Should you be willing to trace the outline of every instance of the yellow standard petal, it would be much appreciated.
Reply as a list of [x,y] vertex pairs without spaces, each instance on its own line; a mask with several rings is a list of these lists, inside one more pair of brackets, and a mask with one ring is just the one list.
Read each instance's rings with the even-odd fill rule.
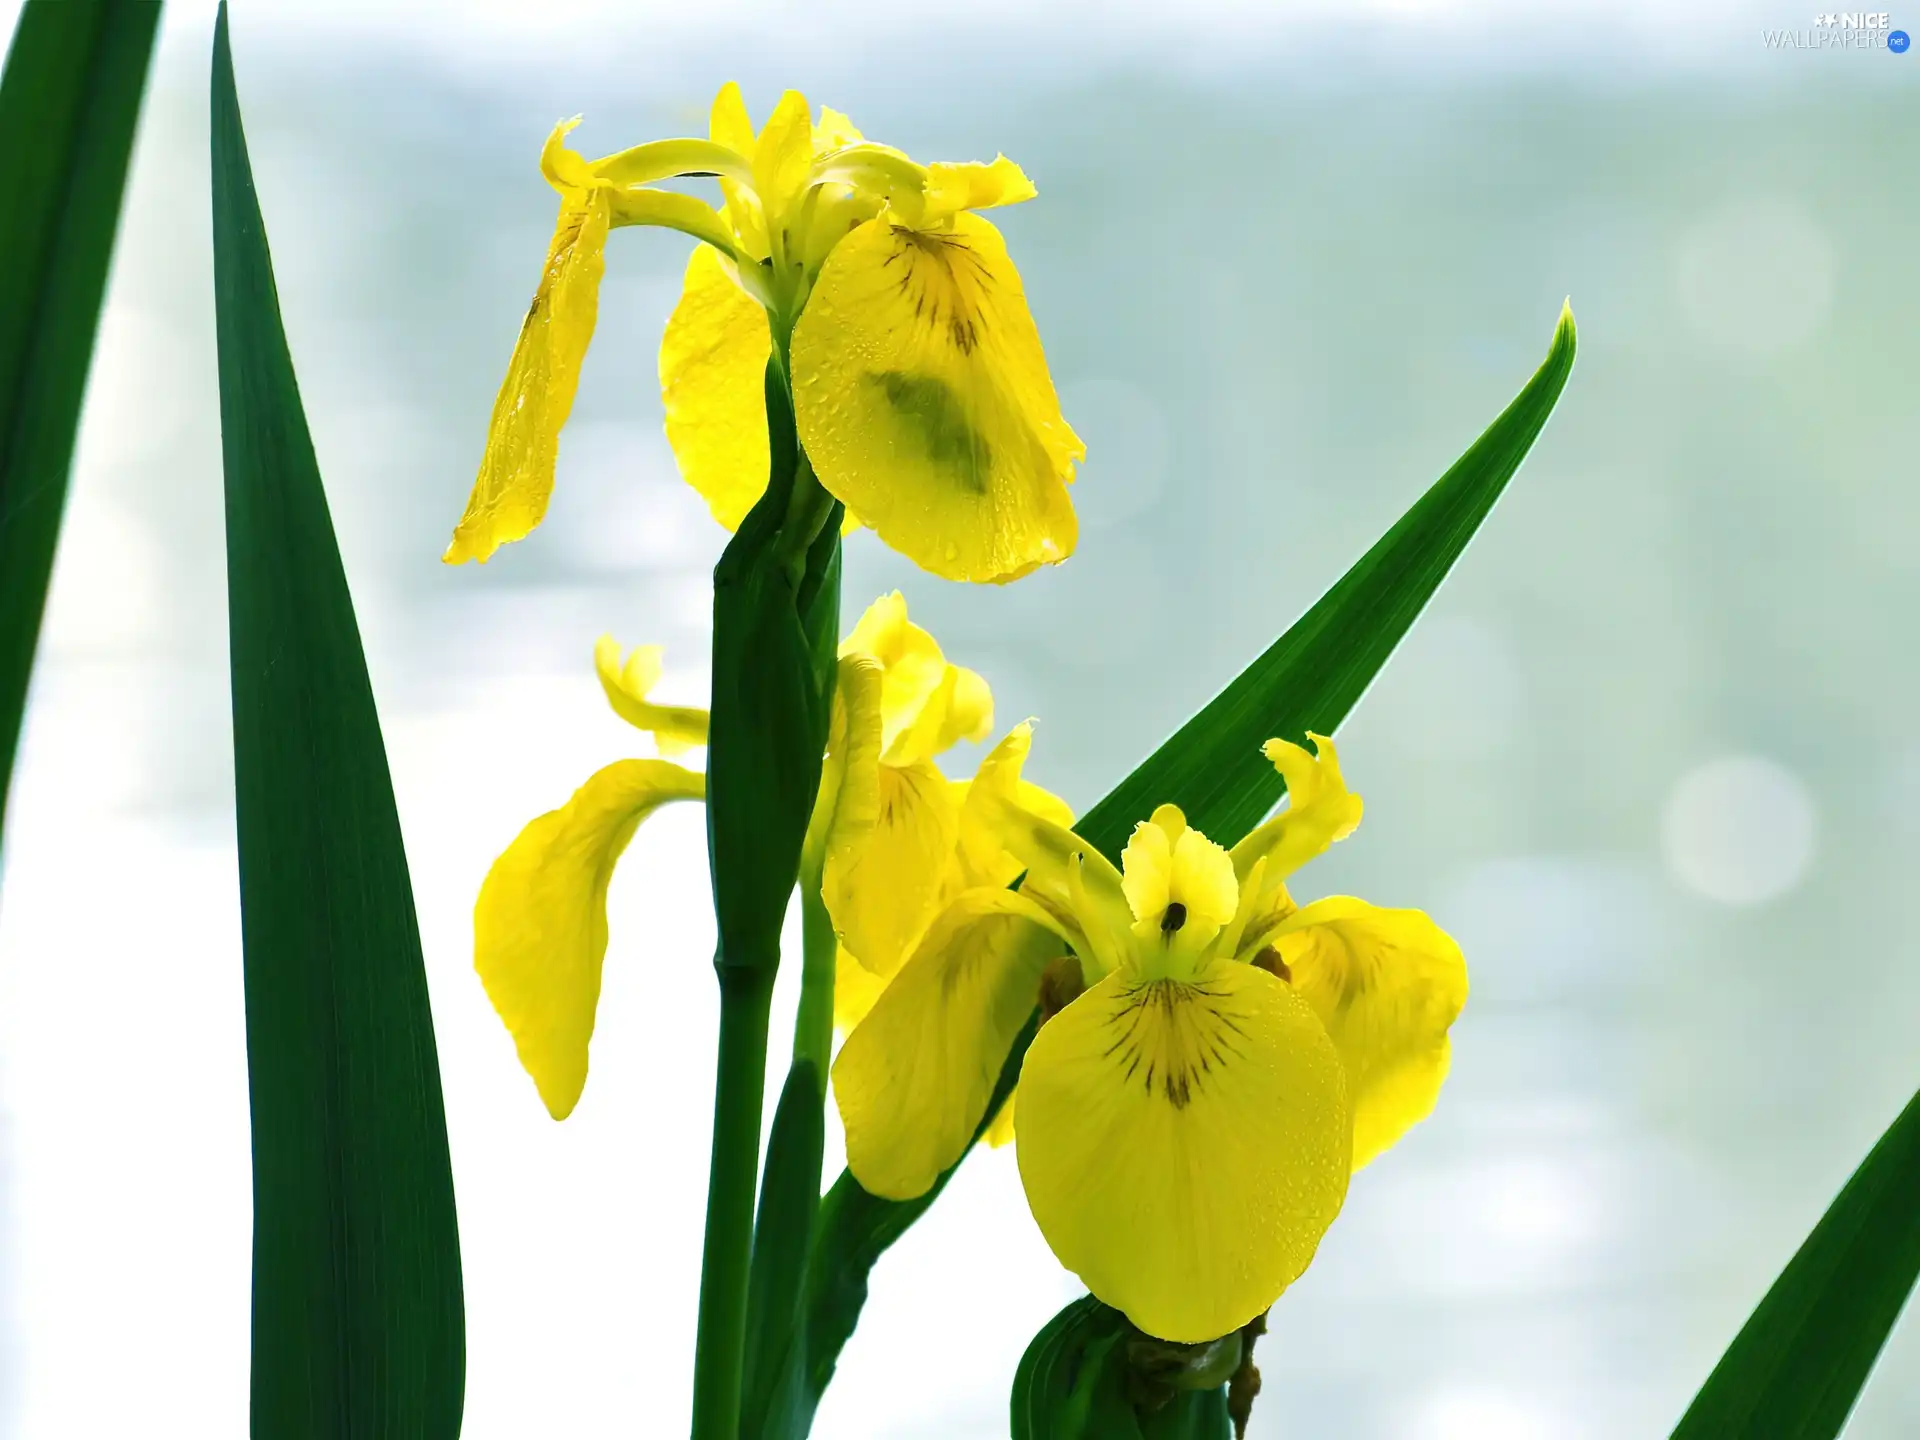
[[619,716],[633,726],[654,735],[660,754],[671,757],[708,742],[709,711],[695,707],[668,706],[651,703],[646,697],[659,678],[663,667],[663,647],[656,645],[636,647],[624,660],[621,646],[611,635],[603,635],[596,643],[594,657],[597,676],[610,705]]
[[1343,1203],[1350,1171],[1351,1128],[1341,1062],[1314,1012],[1286,984],[1253,967],[1217,961],[1190,983],[1106,977],[1042,1027],[1023,1064],[1016,1126],[1019,1167],[1032,1212],[1057,1258],[1097,1296],[1151,1335],[1189,1344],[1227,1334],[1261,1313],[1304,1271]]
[[1450,1064],[1449,1028],[1463,1008],[1469,988],[1460,947],[1422,911],[1382,909],[1351,897],[1334,897],[1311,903],[1293,915],[1269,941],[1291,972],[1291,984],[1322,1020],[1346,1068],[1354,1116],[1354,1169],[1365,1166],[1432,1111]]
[[986,1106],[1014,1039],[1034,1009],[1041,971],[1067,947],[1039,909],[1006,889],[966,891],[940,915],[917,949],[844,1043],[832,1069],[834,1092],[846,1132],[847,1166],[867,1191],[886,1198],[909,1199],[924,1194],[942,1172],[962,1156],[985,1117]]
[[766,488],[770,466],[764,387],[771,340],[765,308],[742,290],[719,255],[707,245],[696,246],[686,270],[682,294],[670,318],[662,342],[659,363],[667,435],[683,478],[706,502],[715,519],[730,531],[738,526]]
[[1185,978],[1224,926],[1233,919],[1240,902],[1240,890],[1228,852],[1188,825],[1178,806],[1160,805],[1148,821],[1137,825],[1123,854],[1123,889],[1132,911],[1135,965],[1143,975]]
[[542,275],[493,409],[485,451],[466,509],[443,558],[446,563],[485,562],[500,545],[526,537],[543,519],[553,487],[559,433],[572,409],[582,365],[593,334],[610,217],[609,190],[592,184],[584,161],[561,143],[578,118],[555,127],[543,153],[543,170],[563,199]]
[[902,753],[900,738],[918,725],[923,712],[939,693],[949,668],[939,644],[928,631],[910,621],[905,597],[897,589],[871,603],[839,648],[839,655],[864,654],[882,666],[881,713],[883,726],[881,744],[886,758],[897,764],[930,757],[930,750],[910,755]]
[[614,866],[643,818],[668,801],[704,798],[704,777],[664,761],[626,760],[597,771],[565,805],[530,822],[490,869],[475,906],[475,967],[494,1006],[514,1040],[518,1054],[554,1119],[564,1119],[575,1107],[584,1086],[607,940],[606,897]]
[[1020,281],[997,229],[976,214],[960,213],[945,230],[915,231],[883,215],[860,226],[833,249],[798,322],[791,351],[799,436],[822,483],[892,547],[932,572],[951,579],[1004,582],[1069,556],[1077,543],[1077,522],[1065,488],[1085,448],[1064,420]]

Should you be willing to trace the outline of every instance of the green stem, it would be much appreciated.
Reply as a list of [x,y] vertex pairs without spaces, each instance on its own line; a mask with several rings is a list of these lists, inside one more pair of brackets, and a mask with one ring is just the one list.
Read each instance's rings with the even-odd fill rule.
[[692,1440],[736,1440],[738,1432],[753,1215],[758,1165],[766,1050],[774,966],[719,967],[722,996],[709,1188],[698,1317],[692,1424]]
[[801,876],[803,935],[802,986],[796,1018],[793,1048],[793,1061],[812,1060],[824,1087],[832,1047],[838,939],[822,896],[818,871]]

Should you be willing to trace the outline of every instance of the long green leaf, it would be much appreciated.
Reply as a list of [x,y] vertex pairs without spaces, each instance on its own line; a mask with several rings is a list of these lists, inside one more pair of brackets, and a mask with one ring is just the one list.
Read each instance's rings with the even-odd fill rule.
[[[1332,732],[1349,712],[1463,551],[1539,435],[1572,372],[1577,338],[1570,309],[1563,309],[1544,362],[1517,397],[1449,471],[1286,633],[1075,825],[1076,831],[1116,861],[1133,825],[1162,803],[1179,803],[1192,824],[1227,846],[1244,836],[1281,797],[1284,785],[1259,750],[1265,739]],[[873,1198],[844,1171],[821,1204],[808,1283],[807,1377],[784,1435],[804,1436],[867,1296],[867,1276],[880,1256],[931,1203],[948,1177],[926,1195],[904,1203]],[[989,1115],[1013,1088],[1033,1032],[1031,1024],[1007,1056]]]
[[1731,1344],[1673,1433],[1675,1440],[1827,1440],[1839,1434],[1920,1272],[1920,1097],[1918,1093],[1870,1152]]
[[4,826],[6,798],[67,488],[80,411],[160,5],[106,0],[29,0],[21,12],[0,80],[0,827]]
[[252,1434],[262,1440],[452,1440],[460,1430],[465,1364],[461,1276],[451,1171],[431,1015],[407,865],[372,690],[284,330],[239,112],[224,5],[215,32],[212,85],[213,243],[226,511],[234,744],[254,1171]]

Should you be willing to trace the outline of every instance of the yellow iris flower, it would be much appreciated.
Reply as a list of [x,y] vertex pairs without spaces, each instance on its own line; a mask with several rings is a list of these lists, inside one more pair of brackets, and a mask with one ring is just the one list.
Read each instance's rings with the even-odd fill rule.
[[[807,849],[809,874],[826,876],[822,891],[843,941],[835,999],[841,1025],[851,1029],[951,894],[974,883],[1006,885],[1019,869],[1003,852],[962,846],[960,819],[967,787],[942,778],[934,758],[962,739],[981,740],[992,724],[991,695],[980,675],[947,662],[933,636],[909,620],[904,598],[896,591],[871,605],[842,646],[833,728]],[[643,819],[666,802],[704,799],[704,776],[663,759],[618,760],[594,774],[565,805],[532,821],[490,868],[475,908],[475,967],[542,1099],[556,1120],[570,1115],[584,1089],[608,935],[606,901],[613,868]],[[704,709],[658,705],[647,698],[662,672],[660,647],[641,647],[627,656],[610,636],[596,645],[595,668],[612,709],[636,728],[652,734],[663,756],[706,744],[708,716]],[[1039,812],[1070,822],[1070,812],[1048,793],[1029,785],[1020,798]]]
[[[999,1070],[1042,985],[1064,962],[1084,991],[1045,1020],[1024,1061],[1014,1126],[1021,1174],[1035,1220],[1061,1262],[1144,1331],[1171,1341],[1203,1342],[1231,1332],[1263,1312],[1303,1272],[1344,1201],[1349,1178],[1430,1112],[1449,1066],[1449,1029],[1467,997],[1466,969],[1458,946],[1425,915],[1336,896],[1296,908],[1285,878],[1358,825],[1362,802],[1346,787],[1332,743],[1314,736],[1315,752],[1276,739],[1265,750],[1288,783],[1290,806],[1228,851],[1189,827],[1178,808],[1165,805],[1133,832],[1119,869],[1060,823],[1021,804],[1019,786],[1029,738],[1022,726],[984,762],[969,792],[974,819],[1025,873],[1019,891],[979,888],[959,893],[844,1047],[832,1073],[855,1177],[876,1193],[908,1199],[963,1153]],[[891,1137],[888,1147],[855,1144],[874,1133]]]
[[[725,527],[736,528],[766,486],[769,464],[764,376],[778,336],[802,447],[822,485],[885,542],[933,573],[960,580],[1007,582],[1073,552],[1078,527],[1066,489],[1085,448],[1062,416],[1036,328],[1000,232],[976,212],[1033,198],[1034,187],[1014,162],[919,165],[894,148],[867,142],[845,116],[824,107],[815,121],[805,97],[789,90],[756,135],[737,86],[726,85],[713,103],[709,138],[661,140],[589,161],[563,144],[575,120],[558,125],[542,151],[542,172],[562,198],[546,266],[497,399],[477,480],[445,559],[485,561],[500,544],[524,537],[542,520],[552,488],[557,448],[594,326],[608,232],[643,224],[677,229],[699,240],[663,341],[659,363],[668,434],[683,474]],[[655,188],[655,181],[714,176],[723,203]]]

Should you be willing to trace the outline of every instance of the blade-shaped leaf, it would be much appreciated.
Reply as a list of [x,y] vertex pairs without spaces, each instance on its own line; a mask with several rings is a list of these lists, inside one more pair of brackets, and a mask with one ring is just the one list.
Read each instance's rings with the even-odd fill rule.
[[0,828],[65,497],[77,426],[160,6],[100,0],[29,0],[21,12],[0,80],[0,345]]
[[1675,1440],[1827,1440],[1839,1434],[1920,1272],[1920,1095],[1916,1095],[1867,1156],[1733,1341],[1673,1433]]
[[820,1199],[825,1100],[823,1078],[811,1059],[796,1060],[784,1085],[771,1133],[754,1233],[749,1285],[750,1325],[746,1339],[739,1432],[742,1440],[778,1434],[799,1397],[781,1391],[798,1385],[802,1367],[790,1363],[790,1351],[805,1344],[805,1312],[801,1304],[807,1264],[809,1236]]
[[464,1377],[462,1287],[451,1173],[434,1037],[410,882],[379,723],[352,607],[280,317],[271,262],[241,125],[223,5],[215,34],[212,86],[213,241],[226,513],[234,744],[254,1171],[252,1433],[261,1440],[451,1440],[460,1430]]
[[[1269,737],[1301,739],[1308,730],[1330,734],[1346,716],[1456,561],[1539,435],[1571,372],[1577,345],[1571,308],[1562,311],[1545,360],[1527,385],[1479,439],[1318,602],[1213,700],[1081,819],[1074,829],[1116,861],[1133,825],[1162,803],[1179,803],[1193,825],[1224,845],[1240,840],[1281,797],[1284,786],[1259,749]],[[880,1256],[937,1197],[947,1175],[927,1194],[906,1203],[877,1199],[844,1171],[821,1204],[808,1283],[807,1364],[802,1403],[781,1435],[803,1436],[867,1296],[867,1275]],[[1031,1024],[1014,1045],[1004,1065],[989,1116],[1012,1089],[1034,1030]]]

